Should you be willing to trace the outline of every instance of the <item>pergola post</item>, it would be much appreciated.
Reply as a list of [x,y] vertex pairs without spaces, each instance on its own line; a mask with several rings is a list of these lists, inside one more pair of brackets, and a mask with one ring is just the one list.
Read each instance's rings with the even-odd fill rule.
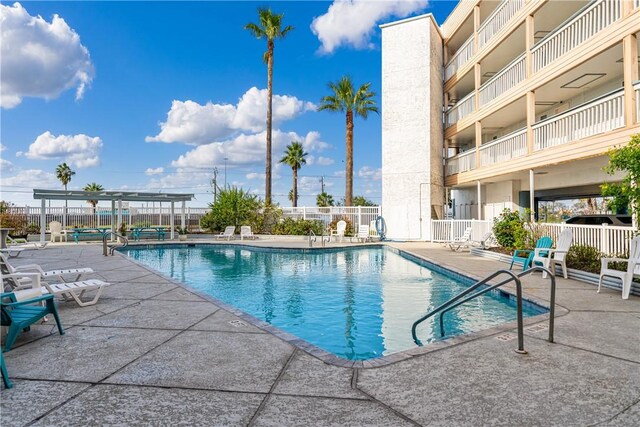
[[170,211],[170,225],[171,229],[170,234],[170,239],[173,240],[175,231],[174,229],[175,227],[175,202],[171,200]]
[[46,199],[44,198],[42,199],[41,200],[41,205],[40,226],[40,242],[44,243],[45,239],[46,225]]
[[184,229],[186,224],[185,212],[186,208],[186,201],[182,201],[181,208],[181,228]]
[[117,223],[117,230],[120,231],[120,228],[122,224],[122,200],[120,199],[118,199],[118,204]]

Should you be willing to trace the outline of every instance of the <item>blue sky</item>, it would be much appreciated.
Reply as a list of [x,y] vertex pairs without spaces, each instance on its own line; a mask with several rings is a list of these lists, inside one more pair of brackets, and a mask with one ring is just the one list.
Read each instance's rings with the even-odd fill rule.
[[[22,204],[35,204],[30,195],[32,187],[55,188],[60,186],[53,174],[57,164],[67,161],[76,172],[69,187],[76,190],[93,181],[109,189],[196,193],[192,206],[204,206],[212,200],[210,181],[214,167],[218,167],[218,183],[224,183],[224,158],[227,158],[226,182],[264,195],[264,104],[266,88],[266,67],[261,59],[267,43],[251,36],[242,26],[257,19],[256,8],[266,6],[284,15],[284,23],[296,26],[287,38],[276,42],[274,77],[274,200],[289,206],[286,196],[291,187],[291,169],[277,164],[287,143],[300,139],[310,156],[310,163],[300,170],[300,205],[313,205],[324,175],[326,190],[338,200],[344,196],[344,114],[314,111],[318,102],[327,92],[326,83],[349,73],[357,85],[370,81],[380,103],[380,24],[432,11],[440,23],[456,5],[453,1],[408,0],[376,2],[122,2],[42,2],[2,3],[3,18],[1,139],[2,199]],[[356,120],[354,150],[354,193],[380,203],[381,132],[379,115],[371,115],[368,120]]]

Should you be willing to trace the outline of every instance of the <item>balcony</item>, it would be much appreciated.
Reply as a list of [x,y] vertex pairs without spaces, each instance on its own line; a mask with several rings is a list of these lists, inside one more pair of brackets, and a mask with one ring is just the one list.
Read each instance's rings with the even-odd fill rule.
[[532,126],[534,137],[534,152],[614,130],[625,126],[624,119],[624,89],[619,89],[611,93],[552,117],[537,123]]
[[445,127],[449,127],[456,123],[473,112],[475,108],[475,92],[471,92],[463,98],[457,102],[454,106],[448,109],[445,114]]
[[494,35],[509,22],[514,15],[524,6],[525,2],[524,0],[503,0],[499,6],[495,10],[485,21],[478,30],[478,49],[480,49],[487,44]]
[[537,72],[546,66],[586,41],[619,19],[621,15],[621,0],[597,0],[584,8],[543,39],[532,48],[532,66],[533,72]]
[[469,150],[447,159],[446,166],[446,176],[469,171],[476,168],[476,150]]
[[527,143],[526,128],[524,128],[502,137],[487,144],[483,144],[480,148],[480,166],[487,166],[503,162],[518,157],[523,156],[527,154]]
[[457,71],[460,68],[468,62],[473,55],[473,51],[474,45],[472,36],[462,45],[448,63],[445,68],[445,81],[452,77]]
[[482,85],[479,90],[479,98],[480,106],[483,106],[504,93],[519,83],[525,80],[526,76],[526,55],[523,53],[489,80]]

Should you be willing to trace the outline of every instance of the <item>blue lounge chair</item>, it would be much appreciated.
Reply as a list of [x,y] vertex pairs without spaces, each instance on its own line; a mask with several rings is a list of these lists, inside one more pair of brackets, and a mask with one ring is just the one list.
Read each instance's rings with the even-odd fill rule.
[[553,245],[553,240],[549,237],[545,236],[540,238],[537,242],[534,250],[516,250],[513,255],[511,263],[509,269],[512,269],[514,264],[522,264],[523,268],[523,271],[530,268],[535,254],[537,253],[541,256],[549,255],[543,251],[534,251],[537,249],[550,249]]
[[[4,351],[9,351],[14,343],[21,330],[28,330],[30,326],[48,314],[52,314],[56,322],[60,334],[63,335],[64,331],[57,312],[54,301],[54,296],[50,294],[28,300],[17,301],[16,297],[14,293],[0,293],[0,325],[9,327],[5,343]],[[33,305],[44,301],[46,305]]]
[[9,379],[8,375],[4,361],[1,350],[0,353],[0,369],[3,381],[6,388],[12,388],[13,385]]

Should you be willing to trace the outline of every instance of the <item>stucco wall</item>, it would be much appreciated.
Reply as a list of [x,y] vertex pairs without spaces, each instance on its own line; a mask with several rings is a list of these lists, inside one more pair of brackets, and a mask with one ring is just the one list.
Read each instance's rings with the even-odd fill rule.
[[382,214],[387,224],[387,236],[392,239],[429,239],[429,221],[432,211],[441,210],[444,201],[442,167],[442,41],[431,17],[429,15],[382,27]]

